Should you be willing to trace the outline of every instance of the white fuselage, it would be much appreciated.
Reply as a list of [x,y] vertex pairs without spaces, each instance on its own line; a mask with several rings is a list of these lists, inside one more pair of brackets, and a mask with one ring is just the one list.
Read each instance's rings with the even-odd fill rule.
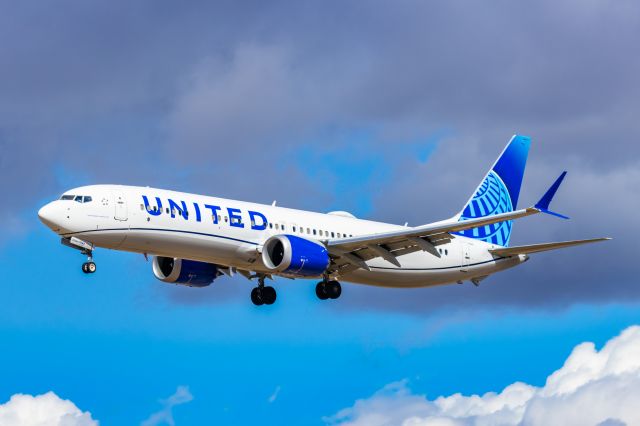
[[[48,204],[40,212],[41,219],[61,237],[75,237],[99,247],[154,255],[187,259],[258,273],[271,273],[262,262],[260,252],[265,241],[273,235],[287,234],[318,241],[323,241],[404,229],[402,226],[358,219],[342,212],[324,214],[273,206],[144,187],[109,185],[96,185],[73,189],[64,194],[91,197],[89,202],[60,199]],[[370,270],[359,269],[337,278],[343,281],[389,287],[419,287],[451,283],[483,277],[517,265],[526,260],[527,256],[496,257],[487,250],[498,247],[477,240],[456,236],[450,242],[440,245],[441,258],[422,250],[398,257],[400,268],[379,257],[367,262]]]

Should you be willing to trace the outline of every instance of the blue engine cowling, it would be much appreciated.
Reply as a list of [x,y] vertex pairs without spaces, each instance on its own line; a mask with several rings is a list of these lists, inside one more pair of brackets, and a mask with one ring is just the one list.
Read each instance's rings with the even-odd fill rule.
[[218,275],[218,270],[216,265],[208,263],[169,257],[155,256],[153,260],[153,272],[156,278],[164,282],[172,283],[194,287],[205,287],[211,284]]
[[326,247],[320,243],[291,235],[277,235],[270,238],[264,243],[262,253],[262,259],[265,266],[271,271],[295,276],[308,277],[321,276],[326,270],[330,261]]

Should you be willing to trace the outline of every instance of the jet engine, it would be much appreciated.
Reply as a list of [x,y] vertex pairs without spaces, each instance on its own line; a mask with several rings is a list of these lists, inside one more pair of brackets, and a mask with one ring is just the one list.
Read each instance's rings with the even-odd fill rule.
[[325,271],[329,264],[330,259],[326,247],[320,243],[291,235],[277,235],[271,237],[264,243],[262,253],[262,259],[265,266],[270,270],[274,272],[303,277],[321,276]]
[[154,276],[163,282],[184,285],[192,287],[204,287],[210,285],[218,275],[218,271],[217,266],[213,264],[183,259],[168,257],[155,256],[152,263]]

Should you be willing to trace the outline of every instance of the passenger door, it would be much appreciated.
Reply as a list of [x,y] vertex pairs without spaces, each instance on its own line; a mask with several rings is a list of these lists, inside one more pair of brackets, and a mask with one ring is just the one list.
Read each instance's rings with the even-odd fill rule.
[[115,208],[114,219],[121,221],[128,221],[128,212],[126,198],[122,191],[114,191],[114,204]]

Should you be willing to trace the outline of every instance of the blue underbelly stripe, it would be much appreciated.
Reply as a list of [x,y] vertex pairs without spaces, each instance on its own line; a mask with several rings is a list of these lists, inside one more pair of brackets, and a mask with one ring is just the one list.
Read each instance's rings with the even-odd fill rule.
[[480,265],[492,262],[496,262],[500,260],[508,259],[508,257],[499,257],[494,259],[467,265],[461,265],[445,267],[431,268],[402,268],[386,267],[382,267],[370,266],[371,269],[392,270],[417,271],[440,270],[453,269]]
[[170,229],[152,228],[110,228],[104,229],[89,230],[70,233],[62,234],[60,235],[65,236],[71,236],[89,233],[99,232],[120,231],[152,231],[171,232],[204,236],[217,238],[229,240],[254,245],[258,245],[258,243],[239,239],[215,234],[201,233],[203,232],[187,231]]

